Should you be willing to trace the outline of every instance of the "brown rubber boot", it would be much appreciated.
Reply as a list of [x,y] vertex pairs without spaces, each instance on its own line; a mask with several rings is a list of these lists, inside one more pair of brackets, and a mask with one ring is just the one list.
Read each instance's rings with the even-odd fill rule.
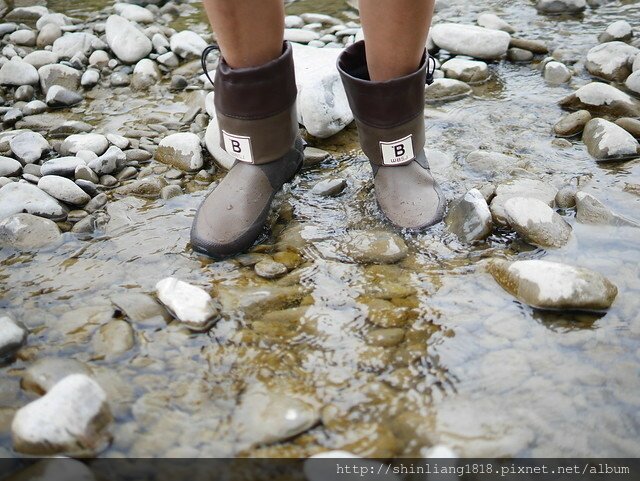
[[297,93],[291,45],[285,41],[282,56],[262,66],[251,68],[231,69],[222,58],[215,75],[214,85],[216,114],[220,128],[220,145],[231,155],[237,159],[233,166],[217,187],[205,199],[197,211],[191,230],[191,243],[194,249],[216,258],[223,258],[242,252],[251,246],[259,236],[266,222],[274,196],[301,168],[303,160],[303,142],[298,136],[298,127],[295,103]]
[[413,230],[423,229],[440,221],[444,213],[445,201],[441,190],[431,174],[424,150],[425,141],[424,90],[427,77],[427,60],[426,51],[418,71],[403,77],[383,82],[371,82],[368,72],[364,40],[348,46],[340,56],[337,64],[358,129],[361,146],[373,169],[376,198],[380,208],[390,222],[398,227]]

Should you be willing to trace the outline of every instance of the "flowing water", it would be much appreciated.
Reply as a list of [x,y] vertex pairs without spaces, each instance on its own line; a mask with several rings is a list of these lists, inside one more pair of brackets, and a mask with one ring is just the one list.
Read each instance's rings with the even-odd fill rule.
[[[21,375],[34,360],[46,357],[73,358],[88,364],[110,395],[115,418],[113,443],[103,456],[226,456],[231,455],[304,456],[328,449],[342,448],[370,456],[419,455],[422,447],[442,442],[464,456],[637,456],[640,449],[640,231],[634,228],[584,225],[565,213],[574,230],[573,241],[561,250],[541,250],[527,245],[508,232],[497,230],[485,242],[469,247],[438,226],[421,235],[403,235],[410,249],[407,257],[393,265],[357,264],[337,248],[355,230],[392,230],[377,213],[368,166],[358,151],[356,133],[351,127],[333,138],[313,143],[332,152],[333,160],[303,171],[283,197],[270,234],[256,251],[274,253],[288,249],[300,253],[300,265],[280,280],[265,281],[233,259],[216,263],[194,254],[189,245],[189,226],[208,185],[188,180],[189,194],[168,200],[115,199],[107,205],[111,219],[104,232],[86,241],[66,233],[62,244],[34,254],[0,250],[0,308],[32,329],[28,346],[13,365],[0,369],[0,453],[10,454],[9,424],[15,410],[36,397],[20,388]],[[538,16],[532,1],[448,1],[449,8],[439,10],[435,20],[473,23],[478,13],[491,10],[516,27],[519,37],[542,40],[552,48],[564,47],[580,72],[569,85],[549,86],[534,63],[493,62],[491,81],[475,88],[472,97],[427,108],[427,143],[434,172],[450,200],[475,186],[510,178],[510,172],[472,172],[464,160],[469,151],[483,149],[511,154],[521,160],[527,175],[557,185],[576,183],[625,216],[640,220],[640,198],[625,187],[640,183],[640,161],[598,165],[578,139],[563,147],[554,145],[551,129],[562,113],[556,101],[590,80],[580,63],[598,35],[612,21],[640,19],[640,2],[614,2],[573,18]],[[620,289],[616,302],[604,316],[538,312],[514,300],[485,272],[482,260],[488,257],[550,259],[591,268],[607,276]],[[92,334],[115,313],[110,298],[123,293],[153,293],[155,282],[171,275],[208,289],[223,305],[224,318],[207,334],[193,334],[165,321],[134,324],[136,347],[119,357],[102,359],[93,353]],[[322,423],[289,441],[266,447],[251,447],[238,438],[231,419],[243,391],[257,381],[276,391],[295,392],[322,410]],[[104,132],[181,119],[188,94],[95,89],[88,109],[71,111],[69,117],[86,120]],[[341,1],[305,0],[289,5],[291,13],[310,11],[333,14],[350,21],[356,14]],[[337,198],[317,198],[308,191],[317,181],[337,176],[347,178],[348,188]],[[105,0],[77,3],[52,0],[49,8],[83,18],[108,4]],[[179,25],[206,32],[205,18],[195,3],[192,14]],[[371,342],[374,325],[401,329],[385,332],[385,343]]]

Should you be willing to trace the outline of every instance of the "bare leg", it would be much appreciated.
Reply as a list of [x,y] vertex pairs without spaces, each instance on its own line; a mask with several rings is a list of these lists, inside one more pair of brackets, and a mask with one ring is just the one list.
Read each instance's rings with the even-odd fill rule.
[[434,0],[359,0],[361,17],[366,43],[366,53],[369,72],[372,81],[384,81],[403,76],[416,71],[419,66],[421,57],[424,50],[427,36],[433,14]]
[[284,21],[284,0],[204,0],[203,3],[213,30],[216,34],[223,56],[231,68],[256,67],[264,64],[280,56],[282,52]]

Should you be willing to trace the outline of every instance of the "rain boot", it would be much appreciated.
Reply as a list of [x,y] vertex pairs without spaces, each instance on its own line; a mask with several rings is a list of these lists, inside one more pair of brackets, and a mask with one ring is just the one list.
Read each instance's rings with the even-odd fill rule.
[[[304,145],[298,134],[298,125],[295,104],[297,93],[291,44],[284,42],[282,56],[259,67],[232,69],[221,57],[214,80],[216,114],[220,129],[220,145],[236,160],[232,167],[216,188],[207,196],[197,211],[191,230],[191,243],[194,249],[215,258],[224,258],[241,252],[251,247],[260,235],[267,220],[275,194],[292,179],[302,166]],[[209,54],[209,49],[202,56]]]
[[431,174],[424,150],[425,141],[424,90],[427,79],[428,58],[425,51],[417,71],[408,75],[387,81],[375,82],[370,80],[367,64],[364,41],[359,41],[346,48],[338,59],[337,66],[357,125],[361,147],[370,162],[373,172],[375,193],[378,205],[388,220],[397,227],[410,230],[420,230],[439,222],[444,214],[445,199],[439,186]]

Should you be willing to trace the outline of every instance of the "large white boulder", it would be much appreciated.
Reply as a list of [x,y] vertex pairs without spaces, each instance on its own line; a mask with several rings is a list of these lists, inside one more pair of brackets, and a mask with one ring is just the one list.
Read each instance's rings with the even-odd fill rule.
[[466,25],[450,23],[435,24],[431,30],[431,37],[434,43],[439,47],[455,54],[465,55],[480,59],[493,60],[498,59],[507,53],[511,37],[508,33],[500,30],[494,30],[472,25]]

